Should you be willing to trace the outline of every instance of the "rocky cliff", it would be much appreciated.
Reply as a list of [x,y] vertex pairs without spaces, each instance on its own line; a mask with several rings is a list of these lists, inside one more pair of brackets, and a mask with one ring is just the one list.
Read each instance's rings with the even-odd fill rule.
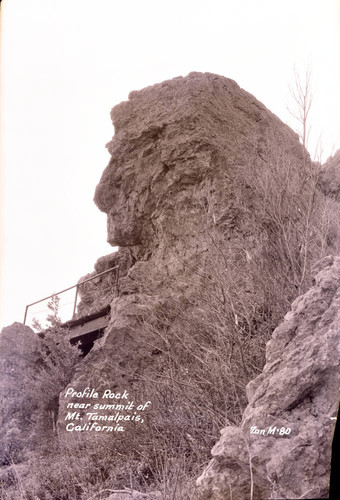
[[[150,399],[153,405],[147,432],[156,434],[159,448],[173,446],[172,453],[196,454],[203,459],[225,421],[238,424],[246,404],[245,387],[263,368],[265,344],[295,297],[311,285],[310,268],[313,263],[328,252],[329,227],[321,216],[322,195],[317,193],[312,163],[308,162],[296,135],[263,105],[231,80],[211,74],[192,73],[130,94],[129,100],[116,106],[111,114],[116,134],[107,146],[112,157],[96,189],[95,202],[108,218],[108,242],[119,247],[118,252],[98,261],[95,273],[119,264],[119,272],[101,277],[99,283],[82,287],[79,311],[84,314],[110,303],[112,314],[106,333],[78,368],[70,387],[80,391],[89,386],[100,390],[108,387],[116,391],[128,390],[132,397]],[[65,398],[61,397],[60,425],[64,426]],[[144,452],[146,468],[156,459]],[[135,449],[141,437],[133,437]]]
[[6,465],[18,459],[34,448],[34,417],[37,407],[32,388],[32,383],[37,367],[41,361],[39,337],[28,327],[15,322],[13,325],[3,329],[0,336],[0,399],[1,403],[0,422],[0,465]]
[[202,489],[203,498],[243,500],[247,498],[259,499],[268,498],[328,498],[332,439],[335,423],[331,418],[336,417],[339,399],[340,377],[339,367],[340,351],[340,258],[328,258],[325,266],[316,276],[314,286],[304,295],[297,298],[281,324],[276,329],[267,345],[266,354],[266,364],[262,373],[247,385],[248,406],[244,412],[241,427],[228,426],[221,431],[221,437],[212,450],[213,460],[198,481]]
[[[129,100],[115,107],[111,114],[116,133],[107,147],[112,157],[96,189],[95,202],[108,217],[108,242],[120,246],[119,252],[97,262],[96,271],[119,264],[119,278],[103,276],[99,285],[86,285],[80,293],[83,299],[79,307],[81,313],[90,312],[110,301],[112,312],[111,324],[104,338],[89,355],[73,384],[103,386],[113,379],[116,385],[125,387],[157,368],[164,353],[164,330],[173,343],[178,331],[188,330],[188,325],[180,316],[186,316],[192,323],[201,317],[204,329],[212,329],[211,321],[215,322],[220,335],[224,328],[229,330],[229,344],[223,346],[233,351],[234,362],[240,366],[240,402],[243,398],[241,389],[254,373],[252,366],[261,364],[261,350],[278,318],[305,283],[312,247],[301,249],[299,238],[308,209],[308,201],[312,186],[306,181],[307,173],[302,170],[303,151],[296,135],[252,96],[231,80],[211,74],[192,73],[186,78],[178,78],[129,94]],[[281,301],[280,307],[274,304],[275,295]],[[210,309],[202,306],[208,299],[211,304]],[[147,328],[141,326],[141,322],[148,323]]]

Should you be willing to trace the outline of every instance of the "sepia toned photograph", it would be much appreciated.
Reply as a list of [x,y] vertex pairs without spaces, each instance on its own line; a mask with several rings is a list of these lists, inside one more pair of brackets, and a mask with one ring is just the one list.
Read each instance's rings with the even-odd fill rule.
[[340,321],[340,0],[219,0],[205,1],[107,0],[2,0],[0,4],[1,76],[1,116],[0,447],[0,500],[254,500],[339,499],[339,469]]

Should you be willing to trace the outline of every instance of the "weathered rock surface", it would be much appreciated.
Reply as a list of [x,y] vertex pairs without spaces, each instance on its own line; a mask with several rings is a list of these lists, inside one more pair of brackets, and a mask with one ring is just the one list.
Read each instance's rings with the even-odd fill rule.
[[[307,171],[310,165],[296,134],[252,96],[240,88],[234,81],[212,74],[193,73],[129,94],[129,100],[116,106],[111,114],[116,133],[108,146],[111,158],[96,189],[95,202],[108,216],[108,242],[120,246],[118,252],[99,261],[95,273],[119,263],[119,274],[106,275],[80,289],[81,302],[78,314],[86,314],[111,303],[111,321],[103,336],[79,365],[69,386],[80,392],[88,386],[101,393],[106,389],[117,392],[127,391],[134,402],[152,401],[146,426],[126,427],[126,449],[117,451],[140,457],[139,449],[149,450],[142,433],[157,435],[153,449],[165,447],[178,438],[172,447],[178,455],[199,453],[204,460],[227,416],[230,422],[238,423],[246,403],[245,386],[264,365],[264,345],[293,300],[308,285],[310,265],[316,254],[320,257],[317,238],[322,235],[323,252],[327,250],[322,232],[315,228],[315,212],[311,213],[309,204],[314,188]],[[59,428],[65,430],[66,400],[64,391],[60,396]],[[316,234],[313,243],[301,240],[307,219],[311,229],[308,234]],[[154,460],[148,450],[143,466],[147,471]],[[249,469],[244,447],[239,443],[245,466]],[[123,481],[116,483],[117,489],[129,483]],[[239,481],[248,481],[238,472]],[[136,490],[143,483],[133,483]],[[263,486],[259,479],[256,488]]]
[[[116,133],[108,146],[111,158],[96,189],[95,202],[108,216],[108,242],[121,248],[118,252],[105,258],[105,263],[98,262],[96,272],[119,262],[118,293],[115,274],[102,277],[99,284],[84,285],[79,312],[80,316],[111,302],[112,319],[106,333],[79,367],[72,384],[80,390],[90,385],[99,389],[107,386],[129,388],[148,373],[157,372],[162,362],[162,352],[151,337],[140,328],[139,320],[161,306],[172,310],[171,300],[180,301],[184,310],[191,311],[193,316],[204,315],[197,304],[198,289],[217,297],[222,278],[229,281],[228,295],[233,295],[233,287],[242,291],[243,296],[226,314],[234,315],[233,324],[238,326],[238,304],[243,311],[258,311],[275,322],[275,311],[267,311],[268,293],[274,297],[277,281],[284,283],[279,293],[281,302],[289,304],[300,286],[299,270],[302,260],[298,239],[299,233],[298,222],[306,210],[305,195],[310,188],[301,169],[303,151],[296,135],[263,105],[231,80],[212,74],[192,73],[185,78],[179,77],[130,94],[129,100],[116,106],[111,114]],[[280,202],[284,204],[282,227],[288,223],[290,236],[289,247],[275,231],[268,215]],[[278,253],[290,252],[290,262],[278,270]],[[253,350],[249,344],[241,363],[245,368]],[[269,323],[260,342],[264,343],[270,329]],[[277,190],[277,186],[284,186],[284,199]],[[246,329],[256,321],[248,317]],[[250,343],[255,341],[254,335],[248,335]],[[267,273],[269,282],[261,283]],[[246,369],[242,379],[250,377]]]
[[34,333],[32,329],[19,323],[13,323],[13,325],[3,328],[0,335],[0,399],[1,403],[0,422],[0,463],[4,465],[20,458],[24,452],[26,453],[33,447],[33,430],[32,413],[36,410],[32,390],[32,378],[36,372],[37,366],[41,359],[39,347],[40,341],[39,337]]
[[267,161],[269,154],[268,148],[273,142],[278,152],[286,151],[292,161],[296,163],[302,159],[302,149],[295,134],[251,95],[241,89],[234,81],[211,74],[191,73],[187,78],[180,77],[130,94],[129,100],[113,108],[111,115],[116,134],[107,146],[112,157],[96,190],[95,201],[99,208],[108,215],[108,240],[112,245],[136,247],[142,247],[148,256],[151,247],[158,243],[162,226],[166,225],[167,232],[176,238],[179,228],[174,225],[174,208],[178,213],[177,218],[181,220],[180,237],[183,231],[182,224],[188,225],[187,218],[193,221],[197,216],[197,211],[204,207],[197,207],[198,196],[193,191],[204,182],[219,179],[226,186],[240,176],[245,163],[250,167],[251,162]]
[[99,258],[94,267],[94,272],[82,277],[77,283],[81,283],[84,281],[111,269],[113,270],[95,279],[81,285],[78,289],[78,293],[81,300],[77,310],[77,317],[82,317],[101,309],[110,303],[119,293],[119,277],[126,275],[128,270],[131,265],[131,259],[129,259],[129,249],[122,249],[119,253],[115,252]]
[[325,195],[329,196],[338,201],[340,201],[340,149],[334,155],[330,157],[322,167],[318,181],[318,185],[321,190]]
[[[340,378],[339,362],[340,358],[340,258],[330,258],[323,261],[324,267],[316,276],[314,286],[305,294],[297,298],[281,324],[275,330],[266,350],[266,364],[262,374],[248,384],[247,393],[249,403],[243,415],[241,427],[226,427],[221,432],[221,437],[212,450],[213,459],[198,481],[204,499],[243,500],[249,497],[252,483],[254,500],[268,498],[328,498],[332,438],[335,424],[331,418],[336,416],[339,398]],[[287,429],[286,433],[279,433],[282,428]],[[277,429],[272,433],[267,431],[271,429]]]

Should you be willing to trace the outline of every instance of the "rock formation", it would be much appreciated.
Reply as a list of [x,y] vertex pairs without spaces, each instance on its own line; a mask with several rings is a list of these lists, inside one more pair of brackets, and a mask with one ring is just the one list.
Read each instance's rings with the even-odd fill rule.
[[199,480],[204,499],[235,500],[273,498],[328,498],[332,438],[335,422],[331,418],[336,416],[339,399],[340,377],[339,367],[340,351],[340,258],[329,258],[315,279],[315,285],[305,294],[297,298],[281,324],[276,329],[267,345],[266,354],[266,364],[262,373],[247,385],[248,405],[243,415],[241,427],[228,426],[221,431],[221,437],[212,450],[213,459]]
[[[103,275],[98,282],[80,288],[80,316],[111,303],[111,322],[105,333],[78,368],[70,386],[80,391],[89,386],[99,391],[107,387],[115,391],[128,390],[132,397],[152,400],[151,422],[147,432],[157,427],[157,440],[178,434],[182,441],[175,448],[186,453],[209,448],[225,420],[237,424],[246,404],[245,386],[263,368],[265,344],[295,297],[310,286],[310,265],[328,251],[324,229],[318,226],[320,218],[311,203],[318,195],[309,177],[311,166],[296,135],[260,103],[231,80],[211,74],[192,73],[130,94],[129,100],[116,106],[111,114],[116,133],[108,146],[111,158],[96,189],[95,202],[108,218],[108,241],[120,251],[97,261],[95,273],[119,264],[119,274]],[[63,393],[60,399],[60,427],[65,426],[65,398]],[[126,442],[135,447],[140,438],[135,435]],[[169,444],[165,441],[157,445],[161,448]]]
[[[83,285],[80,291],[82,301],[79,307],[80,314],[88,313],[111,302],[111,325],[84,362],[72,384],[80,388],[89,385],[103,388],[112,379],[118,387],[131,387],[137,379],[158,370],[163,350],[140,326],[140,320],[165,308],[178,317],[177,305],[196,318],[205,313],[200,306],[199,293],[207,293],[211,302],[223,295],[229,309],[220,314],[232,316],[232,324],[248,336],[246,352],[240,354],[245,372],[241,377],[244,385],[253,370],[246,371],[247,357],[253,357],[252,345],[264,344],[279,313],[268,306],[268,297],[278,295],[284,309],[295,296],[305,277],[301,276],[302,254],[299,245],[300,223],[306,213],[306,201],[310,187],[301,168],[303,151],[296,135],[251,95],[241,89],[234,81],[212,74],[192,73],[184,78],[180,77],[130,94],[129,100],[116,106],[111,114],[116,133],[107,147],[112,157],[96,189],[95,202],[108,217],[108,242],[120,247],[119,251],[96,263],[96,272],[119,263],[119,281],[117,290],[116,274],[103,276],[98,284]],[[262,317],[262,322],[251,315],[250,310]],[[171,323],[174,319],[164,318],[164,323]],[[284,227],[289,228],[289,242]],[[255,329],[263,333],[256,338]],[[182,329],[177,318],[176,329]]]
[[0,422],[0,465],[6,465],[17,459],[34,447],[33,437],[34,425],[32,421],[32,415],[36,409],[36,405],[32,391],[32,378],[41,359],[39,347],[40,339],[30,328],[19,323],[15,323],[3,329],[0,336],[0,399],[1,403]]

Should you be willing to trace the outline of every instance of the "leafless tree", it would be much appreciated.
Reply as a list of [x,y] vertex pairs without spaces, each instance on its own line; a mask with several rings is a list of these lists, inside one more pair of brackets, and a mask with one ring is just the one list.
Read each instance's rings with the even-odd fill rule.
[[308,66],[303,74],[297,71],[297,70],[294,66],[294,76],[293,83],[289,85],[289,89],[293,102],[288,108],[288,110],[292,117],[296,119],[299,124],[299,128],[298,132],[303,146],[307,149],[310,131],[309,120],[309,115],[313,99],[311,80],[311,68]]

